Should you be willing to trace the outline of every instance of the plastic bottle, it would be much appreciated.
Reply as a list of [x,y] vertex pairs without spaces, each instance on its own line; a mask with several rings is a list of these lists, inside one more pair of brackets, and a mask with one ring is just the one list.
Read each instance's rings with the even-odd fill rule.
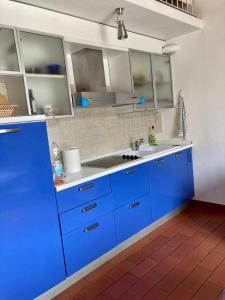
[[148,141],[150,146],[156,146],[158,145],[156,137],[155,129],[155,125],[153,125],[150,127]]
[[52,142],[51,149],[52,166],[53,176],[54,182],[58,184],[64,182],[64,171],[62,161],[62,157],[60,149],[56,142]]

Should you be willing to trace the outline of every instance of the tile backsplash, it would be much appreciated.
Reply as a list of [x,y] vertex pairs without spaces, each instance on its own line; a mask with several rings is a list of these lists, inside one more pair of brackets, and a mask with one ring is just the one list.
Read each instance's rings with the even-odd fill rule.
[[157,132],[161,132],[162,125],[161,124],[161,114],[159,113],[149,111],[124,114],[116,114],[113,108],[109,108],[76,109],[73,117],[58,119],[52,119],[47,121],[49,140],[49,142],[55,141],[63,148],[65,147],[76,146],[80,149],[81,159],[85,159],[112,152],[130,147],[131,142],[142,137],[147,141],[150,124],[155,124]]

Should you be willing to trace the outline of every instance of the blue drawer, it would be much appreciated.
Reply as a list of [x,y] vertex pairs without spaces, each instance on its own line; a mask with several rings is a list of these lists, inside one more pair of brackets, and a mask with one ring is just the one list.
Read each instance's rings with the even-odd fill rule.
[[112,194],[108,194],[108,195],[102,197],[78,207],[64,213],[60,215],[61,230],[63,235],[70,232],[79,227],[83,226],[88,223],[108,213],[113,211],[113,199]]
[[117,242],[119,243],[125,240],[142,229],[150,224],[151,224],[151,213],[150,200],[150,196],[149,194],[137,200],[123,206],[118,209],[114,211],[115,217],[116,232]]
[[109,176],[105,176],[76,186],[56,193],[58,205],[58,209],[59,213],[61,213],[76,207],[105,195],[111,193],[111,189]]
[[141,164],[115,173],[110,175],[113,194],[114,196],[114,203],[116,208],[121,206],[124,204],[134,200],[141,197],[149,192],[149,188],[148,175],[146,169],[146,164]]
[[105,253],[110,250],[116,245],[115,236],[114,220],[113,213],[110,213],[101,218],[91,222],[80,228],[70,233],[63,236],[63,243],[67,275],[68,276],[72,275],[72,274],[96,259]]

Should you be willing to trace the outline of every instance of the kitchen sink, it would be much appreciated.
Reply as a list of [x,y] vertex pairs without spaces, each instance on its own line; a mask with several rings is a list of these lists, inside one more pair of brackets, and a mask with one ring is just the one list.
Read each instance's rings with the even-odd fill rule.
[[129,156],[134,156],[143,157],[156,153],[163,151],[168,150],[172,148],[180,146],[180,145],[162,144],[156,146],[142,145],[141,145],[139,150],[136,151],[134,150],[123,153],[122,154],[122,155]]

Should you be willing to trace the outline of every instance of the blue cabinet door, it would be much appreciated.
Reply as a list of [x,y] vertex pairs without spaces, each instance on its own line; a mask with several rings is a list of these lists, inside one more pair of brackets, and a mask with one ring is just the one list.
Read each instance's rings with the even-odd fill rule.
[[[9,300],[30,300],[44,292],[66,278],[57,213],[57,209],[54,189],[52,178],[50,160],[46,127],[45,123],[39,122],[37,123],[6,125],[0,125],[0,189],[1,193],[0,198],[0,299]],[[5,133],[6,128],[9,132]]]
[[119,208],[114,211],[115,218],[116,232],[117,242],[120,243],[136,233],[145,227],[149,225],[152,221],[151,215],[150,200],[150,196],[149,194],[145,196],[129,203]]
[[110,176],[111,180],[112,189],[114,198],[114,204],[115,208],[117,208],[128,202],[133,201],[141,197],[149,192],[149,188],[148,175],[146,169],[146,164],[142,164],[135,166],[118,172],[114,173]]
[[100,218],[95,220],[94,220],[79,228],[67,234],[63,235],[63,242],[65,258],[67,274],[69,276],[71,275],[96,259],[114,247],[116,243],[115,238],[115,229],[113,213],[110,213]]
[[173,158],[169,155],[151,162],[149,164],[149,173],[150,191],[151,197],[152,217],[153,221],[157,220],[176,208],[177,206],[177,199],[174,194],[174,177],[171,168],[173,164]]

